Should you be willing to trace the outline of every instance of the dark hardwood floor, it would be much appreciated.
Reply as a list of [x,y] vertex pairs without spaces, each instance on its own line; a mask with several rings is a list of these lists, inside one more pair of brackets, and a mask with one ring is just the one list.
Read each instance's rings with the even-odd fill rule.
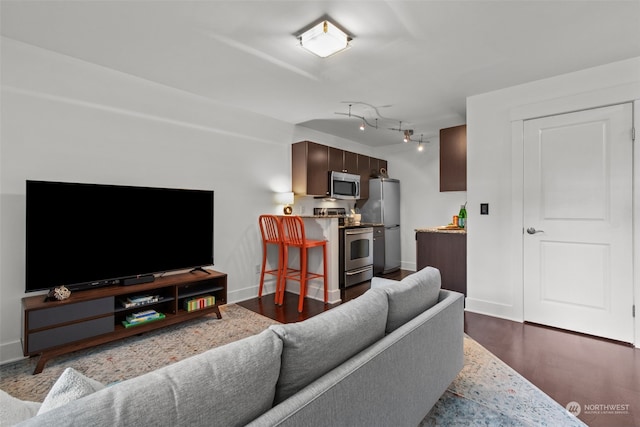
[[[627,345],[585,335],[532,324],[515,322],[465,311],[464,329],[467,334],[547,394],[564,407],[571,402],[577,402],[581,408],[580,419],[591,427],[623,427],[640,426],[640,350]],[[303,313],[297,313],[298,295],[286,293],[283,307],[275,306],[272,294],[237,303],[244,307],[282,323],[297,322],[316,315],[337,305],[325,305],[320,301],[306,299]],[[342,291],[343,302],[355,298],[369,289],[369,281]],[[391,279],[399,280],[412,272],[403,270],[384,276]]]

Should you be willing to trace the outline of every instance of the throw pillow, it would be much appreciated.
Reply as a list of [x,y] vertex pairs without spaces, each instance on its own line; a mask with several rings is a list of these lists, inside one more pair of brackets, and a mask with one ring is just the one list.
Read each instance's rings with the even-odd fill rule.
[[274,325],[269,328],[283,340],[282,364],[276,390],[275,404],[280,403],[326,373],[383,337],[386,323],[388,308],[387,298],[383,290],[371,290],[357,298],[305,321],[283,325]]
[[100,390],[105,387],[102,383],[87,377],[72,368],[66,368],[62,374],[54,384],[44,400],[38,412],[38,415]]
[[42,404],[38,402],[24,401],[14,397],[2,390],[0,390],[0,427],[6,427],[15,425],[36,415],[41,405]]
[[389,301],[389,313],[386,328],[386,333],[390,333],[419,314],[427,310],[437,303],[441,286],[441,276],[438,269],[431,267],[426,267],[421,270],[406,277],[399,282],[391,285],[382,287],[387,294]]

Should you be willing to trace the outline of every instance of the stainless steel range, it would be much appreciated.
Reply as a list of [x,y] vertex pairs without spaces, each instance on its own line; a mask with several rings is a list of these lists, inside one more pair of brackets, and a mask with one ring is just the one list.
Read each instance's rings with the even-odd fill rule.
[[340,287],[348,287],[372,279],[373,275],[373,227],[361,226],[348,226],[340,230]]
[[373,249],[374,247],[373,228],[372,224],[349,225],[345,225],[346,210],[343,208],[314,208],[314,215],[321,216],[336,216],[339,220],[339,283],[341,288],[352,286],[372,279],[373,275]]

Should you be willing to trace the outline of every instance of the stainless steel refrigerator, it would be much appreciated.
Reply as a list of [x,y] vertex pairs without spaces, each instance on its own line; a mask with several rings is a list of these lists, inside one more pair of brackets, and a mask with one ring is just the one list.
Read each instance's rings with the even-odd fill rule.
[[362,220],[364,222],[384,225],[385,233],[384,239],[385,243],[384,269],[383,272],[385,274],[399,269],[401,264],[400,221],[400,181],[395,179],[383,178],[371,178],[369,182],[369,198],[363,206],[361,210]]

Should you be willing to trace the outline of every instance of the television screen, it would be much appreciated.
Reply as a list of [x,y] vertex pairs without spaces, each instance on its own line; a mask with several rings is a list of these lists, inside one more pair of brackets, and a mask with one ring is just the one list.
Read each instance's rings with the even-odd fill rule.
[[63,285],[71,289],[77,289],[118,283],[120,279],[155,273],[213,265],[213,191],[138,187],[38,181],[26,181],[26,292],[48,289]]

